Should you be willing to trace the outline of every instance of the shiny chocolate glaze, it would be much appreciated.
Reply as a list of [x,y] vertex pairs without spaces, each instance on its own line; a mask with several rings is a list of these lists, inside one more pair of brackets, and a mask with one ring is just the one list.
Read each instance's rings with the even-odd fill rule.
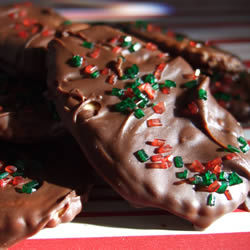
[[[31,236],[38,232],[42,229],[48,227],[54,227],[61,223],[72,221],[77,214],[81,212],[87,200],[88,194],[94,183],[95,178],[92,174],[92,170],[88,165],[87,161],[81,154],[78,146],[70,136],[60,140],[56,143],[31,145],[17,145],[1,143],[1,163],[3,162],[7,165],[15,165],[16,160],[22,161],[24,166],[25,181],[36,180],[40,182],[40,187],[34,192],[30,194],[18,192],[18,188],[23,186],[21,184],[14,186],[11,181],[5,186],[0,188],[0,250],[11,246],[19,241]],[[68,148],[68,154],[61,154],[66,144]],[[80,163],[83,168],[78,168]]]
[[170,32],[165,31],[161,28],[152,24],[147,24],[147,27],[134,23],[130,24],[125,24],[122,26],[126,31],[144,39],[149,40],[158,45],[164,51],[166,51],[173,55],[177,56],[181,56],[185,58],[190,64],[196,68],[200,68],[204,69],[208,68],[217,71],[236,73],[242,72],[246,69],[243,63],[239,57],[228,52],[206,43],[201,41],[196,41],[191,39],[186,36],[181,34],[177,34],[172,31]]
[[[225,150],[228,144],[239,147],[237,138],[243,135],[243,130],[234,118],[227,111],[220,107],[210,93],[209,88],[209,77],[200,76],[196,85],[192,88],[185,88],[184,84],[189,80],[185,77],[194,73],[190,65],[181,56],[174,59],[158,56],[163,52],[145,48],[146,44],[132,36],[132,44],[140,43],[142,48],[135,52],[131,52],[126,46],[119,50],[120,42],[126,34],[106,26],[94,26],[83,31],[58,39],[53,40],[49,45],[48,58],[48,85],[57,107],[58,112],[66,126],[78,142],[83,151],[98,173],[119,193],[130,202],[139,206],[159,207],[184,218],[198,226],[204,228],[224,214],[230,212],[249,199],[248,195],[250,188],[250,153],[239,153],[231,160],[225,160],[226,154]],[[134,83],[136,78],[143,78],[161,67],[161,71],[157,81],[163,85],[166,79],[176,82],[176,88],[155,91],[152,103],[164,102],[165,112],[161,114],[155,113],[151,105],[143,109],[145,116],[140,119],[136,118],[132,110],[128,110],[126,114],[116,111],[113,106],[122,101],[116,96],[111,96],[113,87],[123,89],[129,84]],[[192,177],[195,173],[191,172],[188,167],[193,161],[198,160],[204,164],[218,157],[223,157],[222,169],[227,172],[236,171],[241,177],[243,183],[227,187],[233,198],[229,201],[224,194],[213,193],[216,199],[215,206],[207,205],[208,191],[197,191],[194,186],[186,182],[179,184],[178,172],[188,170],[188,177]],[[138,151],[143,149],[149,157],[154,155],[157,148],[149,144],[155,139],[164,139],[172,148],[167,154],[174,156],[181,156],[185,166],[180,169],[173,165],[165,169],[152,168],[150,159],[145,162],[138,161]],[[120,80],[134,64],[138,65],[139,71],[135,79]],[[89,65],[97,66],[101,73],[99,77],[92,76],[88,73]],[[82,65],[72,65],[72,57],[80,54],[84,59]],[[147,122],[152,119],[160,119],[162,126],[158,127],[148,127]],[[197,96],[201,87],[207,94],[207,100],[200,100]],[[84,41],[93,42],[95,46],[92,50],[82,46]],[[197,112],[192,113],[187,107],[194,102]],[[90,56],[95,49],[100,49],[97,58]],[[110,81],[112,74],[119,76],[117,81]],[[132,94],[126,89],[127,96]]]
[[220,105],[227,109],[235,116],[237,120],[245,124],[249,122],[250,112],[250,96],[246,90],[250,84],[249,78],[247,75],[245,66],[240,58],[232,54],[217,47],[205,43],[201,41],[196,41],[186,36],[169,31],[164,31],[164,29],[158,26],[151,24],[136,22],[138,23],[122,24],[122,27],[129,33],[136,35],[145,41],[152,42],[155,46],[159,46],[160,49],[174,56],[182,56],[191,64],[194,69],[198,68],[211,77],[211,85],[212,92],[218,101]]
[[0,8],[0,20],[1,24],[0,33],[0,67],[11,74],[16,75],[20,78],[26,76],[35,79],[45,79],[45,67],[44,63],[46,52],[47,43],[56,35],[56,28],[64,23],[65,19],[56,13],[52,9],[46,8],[40,8],[35,6],[31,3],[23,3],[21,4],[2,6]]

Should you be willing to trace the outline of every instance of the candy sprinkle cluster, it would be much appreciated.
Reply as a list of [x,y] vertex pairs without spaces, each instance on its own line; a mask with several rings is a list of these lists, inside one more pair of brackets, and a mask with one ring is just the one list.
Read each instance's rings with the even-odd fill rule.
[[16,187],[16,190],[21,193],[31,194],[31,193],[36,191],[40,187],[40,183],[38,181],[34,180],[30,181],[29,182],[27,178],[25,178],[24,169],[24,162],[23,162],[19,160],[12,165],[5,164],[5,162],[1,161],[0,162],[0,188],[4,188],[8,186],[11,186]]

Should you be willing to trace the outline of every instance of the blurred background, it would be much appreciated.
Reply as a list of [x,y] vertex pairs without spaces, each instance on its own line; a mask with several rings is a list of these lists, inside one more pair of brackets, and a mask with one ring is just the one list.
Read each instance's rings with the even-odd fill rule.
[[[233,23],[250,24],[250,0],[211,0],[207,1],[195,0],[170,0],[164,1],[160,0],[150,1],[139,1],[91,0],[50,0],[33,0],[32,2],[42,5],[54,7],[62,14],[68,17],[69,19],[79,21],[118,21],[140,19],[146,19],[167,21],[170,24],[179,25],[183,26],[183,23],[196,23],[197,25],[202,24],[207,22],[216,24],[227,23]],[[22,2],[24,1],[6,0],[1,0],[0,4],[15,3]]]

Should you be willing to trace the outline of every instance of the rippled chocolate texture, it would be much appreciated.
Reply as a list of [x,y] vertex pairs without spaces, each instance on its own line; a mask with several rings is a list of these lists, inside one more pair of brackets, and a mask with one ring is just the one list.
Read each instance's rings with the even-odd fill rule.
[[[78,213],[82,211],[87,200],[88,194],[94,182],[94,178],[85,158],[82,156],[78,146],[71,137],[66,137],[55,143],[47,144],[25,145],[19,146],[5,143],[1,143],[1,162],[0,173],[4,172],[4,168],[8,165],[20,166],[20,161],[24,167],[24,171],[25,175],[24,179],[25,183],[35,179],[41,184],[34,193],[23,193],[17,190],[21,190],[24,183],[14,184],[11,174],[5,178],[0,180],[0,249],[9,247],[22,240],[33,235],[42,229],[48,227],[54,227],[61,223],[68,222],[72,220]],[[69,147],[66,154],[62,154],[65,144]],[[2,184],[11,178],[7,185]],[[83,168],[78,168],[80,163]]]
[[[184,218],[199,227],[205,228],[222,215],[232,211],[249,199],[250,153],[237,153],[228,156],[227,147],[235,146],[239,152],[239,137],[243,135],[243,130],[232,116],[217,104],[209,90],[209,77],[201,76],[191,82],[194,73],[190,65],[182,57],[173,58],[161,56],[162,52],[156,49],[147,49],[145,43],[133,37],[129,37],[124,33],[106,26],[94,26],[83,31],[54,40],[49,44],[48,59],[48,84],[53,96],[59,114],[67,127],[80,145],[83,151],[98,173],[119,193],[131,203],[140,206],[159,207]],[[226,194],[208,191],[208,186],[200,186],[192,183],[194,176],[203,176],[212,174],[216,180],[220,172],[224,172],[229,175],[239,177],[239,184],[228,186]],[[172,159],[179,155],[185,164],[181,168],[176,167]],[[204,168],[198,171],[192,163],[199,161]],[[161,160],[154,162],[154,154],[161,154]],[[217,164],[211,163],[215,158],[219,159]],[[150,99],[145,106],[142,100]],[[164,139],[164,147],[159,146]],[[154,85],[154,80],[160,85]]]
[[224,51],[216,47],[211,44],[200,41],[193,40],[181,34],[175,33],[170,30],[167,31],[160,27],[146,22],[137,21],[139,22],[128,24],[123,24],[123,28],[128,32],[136,35],[148,42],[148,46],[159,46],[159,48],[171,55],[184,57],[192,66],[195,70],[197,68],[201,70],[211,77],[211,85],[212,92],[219,104],[231,112],[236,118],[236,119],[245,124],[249,122],[250,112],[250,98],[248,92],[246,91],[250,85],[250,81],[244,65],[240,58],[226,51]]
[[0,138],[3,140],[19,143],[29,143],[54,139],[58,136],[62,135],[65,131],[61,122],[55,110],[53,103],[49,101],[46,86],[42,86],[42,84],[34,80],[19,80],[11,77],[3,73],[0,73]]
[[56,35],[56,29],[65,22],[65,18],[60,16],[51,9],[47,8],[42,8],[34,6],[31,2],[25,3],[6,6],[0,6],[0,20],[1,24],[0,33],[0,67],[11,74],[23,77],[26,76],[35,79],[45,79],[45,66],[44,62],[46,53],[47,43]]

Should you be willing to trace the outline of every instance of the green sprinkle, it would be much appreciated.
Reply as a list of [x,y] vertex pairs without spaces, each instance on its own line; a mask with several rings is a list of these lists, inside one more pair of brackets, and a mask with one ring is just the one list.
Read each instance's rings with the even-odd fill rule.
[[132,109],[136,108],[136,105],[131,98],[128,98],[126,99],[121,102],[116,104],[115,107],[116,111],[120,112],[124,112],[125,111],[129,108]]
[[244,146],[248,144],[246,140],[241,136],[237,138],[238,142]]
[[240,150],[244,153],[248,152],[250,148],[248,144],[247,144],[243,146],[240,146]]
[[206,100],[207,100],[207,94],[206,90],[202,89],[199,89],[198,93],[199,99]]
[[144,21],[136,21],[135,24],[136,28],[142,28],[146,30],[148,25],[148,22]]
[[236,147],[229,144],[228,143],[227,149],[229,152],[236,153],[240,153],[241,151]]
[[12,173],[12,175],[13,177],[20,176],[24,177],[24,173],[22,172],[17,171],[17,172]]
[[148,83],[153,84],[156,82],[156,79],[154,75],[153,74],[150,74],[146,75],[146,76],[144,81]]
[[145,112],[144,114],[143,110],[139,109],[136,109],[134,112],[135,117],[138,119],[140,119],[145,116]]
[[166,87],[171,88],[172,87],[176,87],[176,83],[173,81],[169,80],[165,80],[165,84],[163,84],[165,88]]
[[146,162],[149,158],[149,157],[144,150],[145,149],[142,149],[138,151],[137,150],[136,154],[138,158],[138,160],[142,162]]
[[111,94],[111,95],[120,97],[124,95],[124,90],[122,89],[117,88],[113,88]]
[[222,181],[221,184],[221,185],[217,191],[215,192],[220,193],[224,193],[226,190],[228,186],[228,183],[226,181]]
[[134,79],[139,72],[139,69],[137,65],[135,64],[134,63],[131,67],[127,68],[126,73],[127,77],[133,79]]
[[73,56],[70,62],[71,66],[76,67],[80,67],[82,65],[83,59],[81,56],[77,55]]
[[123,36],[122,39],[122,47],[126,47],[131,46],[132,42],[132,37],[130,36]]
[[180,172],[176,173],[176,177],[180,179],[186,179],[188,172],[187,170],[182,171],[184,172]]
[[98,78],[100,76],[100,72],[98,70],[96,71],[91,74],[90,73],[91,78]]
[[140,43],[136,42],[136,43],[132,45],[129,47],[129,51],[132,53],[140,50],[142,46]]
[[63,25],[71,25],[72,23],[72,21],[68,20],[67,20],[63,22]]
[[34,180],[32,181],[31,181],[23,185],[22,190],[23,193],[27,193],[28,194],[32,193],[37,186],[39,186],[39,182],[38,182]]
[[175,167],[180,168],[182,168],[184,165],[183,160],[181,156],[176,156],[175,158],[174,156],[174,161]]
[[159,90],[160,87],[158,83],[154,83],[153,85],[152,83],[152,88],[155,90]]
[[145,108],[146,106],[149,101],[150,100],[143,100],[137,105],[141,108]]
[[85,41],[82,43],[82,46],[86,48],[91,49],[94,47],[94,43]]
[[176,40],[181,42],[182,41],[184,40],[185,36],[184,36],[180,34],[176,34],[175,36]]
[[187,82],[184,84],[184,87],[188,88],[192,88],[198,85],[198,81],[196,80],[192,80]]
[[121,77],[121,80],[125,80],[129,79],[129,76],[125,74]]
[[215,196],[211,194],[209,194],[207,198],[207,205],[212,206],[216,205],[215,204]]
[[220,172],[219,176],[219,180],[222,181],[228,181],[228,177],[229,177],[228,173],[227,173],[223,171],[221,172]]
[[203,184],[203,180],[202,176],[198,175],[196,175],[194,176],[195,180],[192,181],[192,184],[199,185]]
[[208,171],[202,176],[203,180],[203,185],[208,186],[214,182],[217,178],[215,174],[214,174],[210,171]]
[[229,176],[229,184],[230,186],[233,185],[239,184],[243,182],[243,181],[236,172],[232,172]]
[[6,178],[9,174],[8,172],[4,172],[0,174],[0,179],[2,179]]

